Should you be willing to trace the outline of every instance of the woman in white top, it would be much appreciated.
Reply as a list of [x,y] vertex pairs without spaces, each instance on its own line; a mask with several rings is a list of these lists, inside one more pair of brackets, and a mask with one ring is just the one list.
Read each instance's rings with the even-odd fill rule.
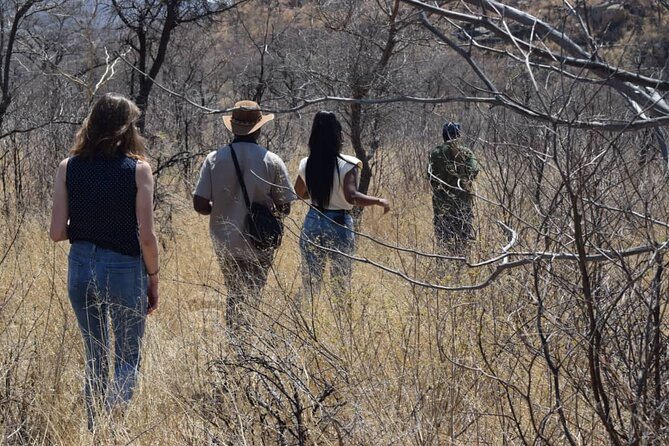
[[359,172],[363,162],[353,156],[341,155],[342,139],[342,128],[334,113],[320,110],[315,116],[309,141],[310,154],[308,158],[302,159],[299,165],[299,173],[294,188],[299,198],[310,199],[311,207],[305,219],[300,238],[303,282],[305,291],[313,295],[319,293],[326,261],[329,257],[331,265],[331,276],[335,292],[340,295],[350,288],[351,260],[348,256],[354,252],[354,243],[353,220],[350,212],[353,206],[382,206],[385,214],[390,208],[387,200],[358,192]]

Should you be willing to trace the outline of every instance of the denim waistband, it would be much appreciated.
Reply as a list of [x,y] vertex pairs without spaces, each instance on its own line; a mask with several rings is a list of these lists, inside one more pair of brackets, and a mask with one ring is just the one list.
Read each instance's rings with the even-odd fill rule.
[[141,255],[137,256],[133,256],[120,253],[111,249],[101,247],[92,242],[86,241],[76,241],[71,244],[69,256],[84,260],[87,259],[98,261],[110,262],[116,264],[128,264],[138,262],[143,264]]
[[328,214],[347,215],[351,213],[351,211],[350,210],[340,209],[327,209],[320,207],[316,206],[312,206],[312,210],[314,210],[320,212],[324,214]]

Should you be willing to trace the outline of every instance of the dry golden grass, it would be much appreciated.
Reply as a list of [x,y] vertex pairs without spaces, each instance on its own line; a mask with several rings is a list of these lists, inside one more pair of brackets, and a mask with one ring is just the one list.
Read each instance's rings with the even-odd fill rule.
[[[211,247],[206,218],[194,214],[187,194],[171,183],[173,193],[158,212],[161,253],[161,307],[149,320],[144,344],[141,382],[125,419],[103,420],[95,436],[87,431],[82,399],[83,347],[66,291],[68,244],[54,244],[47,238],[47,215],[32,215],[24,220],[5,213],[0,228],[0,258],[7,253],[0,267],[0,434],[6,444],[63,445],[94,444],[180,445],[195,444],[495,444],[520,442],[518,430],[526,430],[532,439],[532,418],[547,417],[541,434],[560,444],[564,440],[554,409],[554,391],[537,336],[531,267],[500,276],[492,286],[476,292],[448,292],[414,286],[402,278],[366,264],[355,263],[351,294],[339,299],[326,291],[312,301],[305,298],[297,305],[301,281],[298,236],[307,205],[297,203],[286,223],[286,234],[254,321],[254,331],[246,336],[243,356],[231,347],[225,328],[225,286]],[[392,189],[374,186],[394,204],[390,214],[383,216],[377,208],[364,211],[361,231],[385,242],[428,252],[433,251],[431,195],[420,179],[407,186],[401,171],[388,164],[383,183],[400,185]],[[454,262],[440,262],[387,248],[363,237],[357,237],[357,254],[422,281],[445,284],[482,282],[491,270],[459,268]],[[479,235],[472,247],[471,259],[485,258],[505,244],[505,236],[494,221],[502,218],[494,206],[478,201],[475,220]],[[584,443],[605,444],[605,434],[575,388],[563,384],[569,419],[577,420],[589,436]],[[545,295],[551,312],[543,322],[558,324],[577,313],[563,290],[547,282]],[[575,348],[570,337],[554,329],[553,356],[564,356],[565,366],[579,374],[584,368],[583,357],[569,353]],[[571,265],[555,266],[554,274],[577,277]],[[491,195],[485,171],[478,183],[482,195]]]
[[[162,234],[161,307],[149,320],[144,344],[141,383],[124,422],[105,422],[94,438],[87,430],[81,395],[83,364],[82,342],[66,294],[68,245],[51,243],[47,236],[47,216],[25,220],[0,269],[0,364],[3,437],[8,444],[88,444],[95,441],[112,444],[204,444],[217,441],[239,442],[243,436],[250,445],[262,437],[275,438],[269,433],[260,433],[254,406],[217,395],[224,377],[211,364],[234,357],[225,332],[225,286],[213,255],[206,220],[192,212],[184,195],[171,216],[171,234]],[[255,354],[274,355],[301,373],[300,382],[327,380],[334,388],[335,424],[312,412],[307,423],[309,439],[319,444],[346,443],[410,443],[422,435],[447,439],[449,427],[459,425],[454,409],[472,395],[454,391],[459,382],[443,350],[469,349],[467,336],[454,338],[453,316],[475,312],[466,305],[475,303],[466,294],[448,295],[413,287],[405,281],[367,265],[355,264],[352,293],[339,301],[326,292],[313,302],[302,302],[301,318],[294,308],[300,285],[298,236],[306,206],[299,203],[287,222],[285,241],[277,255],[256,321]],[[394,191],[392,198],[395,210],[383,217],[377,208],[365,212],[361,230],[388,242],[428,250],[432,249],[430,195]],[[356,253],[425,280],[439,281],[430,262],[385,248],[359,237]],[[221,422],[237,412],[237,426],[227,427]],[[3,235],[9,236],[16,227],[8,216]]]
[[[103,428],[98,435],[114,444],[204,444],[209,436],[225,440],[227,430],[216,428],[205,419],[207,400],[211,400],[217,377],[211,370],[211,362],[231,355],[225,330],[225,287],[211,248],[206,220],[189,210],[185,196],[172,217],[173,234],[162,235],[161,309],[149,318],[144,347],[141,384],[120,432],[111,435]],[[54,244],[47,238],[46,217],[25,221],[0,270],[0,349],[1,353],[0,374],[3,378],[2,434],[9,444],[87,444],[94,439],[86,430],[81,393],[83,355],[80,337],[66,293],[68,244]],[[350,416],[363,416],[365,425],[355,437],[373,436],[385,443],[406,435],[406,426],[397,425],[396,413],[411,412],[404,392],[426,380],[418,365],[430,352],[423,349],[421,337],[433,337],[425,332],[435,329],[416,322],[418,301],[428,297],[400,280],[367,265],[355,265],[352,292],[347,302],[336,301],[324,293],[305,313],[321,347],[336,356],[340,370],[331,372],[334,381],[351,381],[337,390],[339,399],[348,401]],[[266,287],[258,321],[258,337],[278,334],[272,326],[284,326],[286,333],[299,332],[293,306],[300,284],[297,237],[306,206],[299,203],[288,221],[285,240],[275,259],[273,276]],[[393,203],[398,210],[383,217],[377,209],[365,212],[363,231],[393,243],[414,244],[419,238],[426,246],[431,233],[429,194],[417,201]],[[407,265],[407,260],[360,238],[357,254],[412,272],[419,265]],[[309,348],[297,362],[318,363],[318,348]],[[13,228],[9,223],[5,227],[8,236]],[[286,352],[278,348],[274,352],[279,355]],[[235,410],[229,406],[218,410]]]

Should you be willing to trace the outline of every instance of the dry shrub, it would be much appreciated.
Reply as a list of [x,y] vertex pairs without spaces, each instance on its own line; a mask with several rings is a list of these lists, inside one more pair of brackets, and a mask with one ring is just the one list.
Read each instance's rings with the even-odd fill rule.
[[[159,215],[162,251],[161,308],[149,318],[144,346],[141,384],[125,419],[105,419],[95,437],[86,431],[81,390],[83,367],[82,344],[66,294],[66,244],[53,245],[47,238],[45,214],[24,213],[23,219],[3,214],[0,280],[0,417],[6,444],[86,444],[94,440],[110,444],[477,444],[565,443],[607,444],[610,436],[597,411],[589,359],[593,336],[599,336],[598,358],[603,381],[600,388],[617,408],[610,425],[632,437],[638,431],[657,444],[665,440],[662,381],[666,379],[666,306],[661,254],[651,263],[647,254],[585,265],[592,295],[587,295],[580,263],[543,258],[514,268],[479,290],[454,291],[418,286],[400,275],[439,286],[471,285],[483,282],[500,263],[474,268],[457,261],[438,260],[416,253],[433,251],[431,198],[418,162],[413,174],[404,171],[390,147],[382,155],[386,175],[375,184],[375,193],[392,198],[393,210],[384,217],[377,208],[364,212],[359,229],[372,238],[358,236],[356,255],[385,266],[391,273],[366,262],[355,262],[351,292],[339,298],[327,287],[315,299],[300,298],[298,235],[307,205],[295,204],[259,307],[253,310],[253,325],[237,345],[231,343],[224,321],[226,288],[211,249],[206,219],[191,212],[188,190],[167,173]],[[665,179],[653,163],[639,169],[636,151],[620,149],[639,141],[634,137],[618,142],[615,151],[607,139],[564,135],[539,180],[535,154],[541,137],[525,139],[526,128],[491,119],[470,123],[470,135],[478,135],[484,171],[478,180],[476,214],[477,239],[471,244],[470,263],[494,257],[509,240],[497,220],[518,231],[517,251],[576,252],[571,196],[563,191],[566,183],[578,190],[577,205],[587,226],[585,248],[621,249],[667,238],[666,228],[629,212],[646,209],[649,215],[660,216],[666,205]],[[587,305],[595,306],[597,331],[593,333]],[[650,383],[639,398],[639,373]],[[604,209],[601,202],[612,208],[628,206],[623,212]],[[609,146],[597,163],[587,163]],[[392,245],[407,247],[410,251],[393,250]],[[568,158],[575,168],[564,167]]]

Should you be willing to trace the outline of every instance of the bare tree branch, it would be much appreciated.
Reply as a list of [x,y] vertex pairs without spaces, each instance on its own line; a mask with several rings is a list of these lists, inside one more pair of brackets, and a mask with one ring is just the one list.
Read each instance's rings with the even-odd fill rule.
[[[286,108],[261,107],[263,111],[270,113],[281,114],[293,113],[318,104],[333,102],[351,104],[363,104],[370,105],[374,104],[407,103],[432,104],[459,103],[479,103],[504,106],[512,109],[523,115],[548,122],[558,126],[613,132],[627,132],[659,127],[669,125],[669,115],[654,118],[626,120],[593,120],[589,121],[575,120],[570,121],[545,114],[522,106],[506,97],[501,93],[497,92],[497,96],[491,97],[462,96],[430,97],[402,96],[382,98],[356,98],[333,96],[327,96],[312,98],[292,98],[298,105]],[[214,114],[231,113],[232,107],[222,109],[206,107],[190,99],[184,94],[173,91],[154,79],[151,82],[160,89],[173,96],[183,100],[192,106],[208,114]],[[117,53],[117,57],[137,72],[142,73],[137,67],[121,55]]]

